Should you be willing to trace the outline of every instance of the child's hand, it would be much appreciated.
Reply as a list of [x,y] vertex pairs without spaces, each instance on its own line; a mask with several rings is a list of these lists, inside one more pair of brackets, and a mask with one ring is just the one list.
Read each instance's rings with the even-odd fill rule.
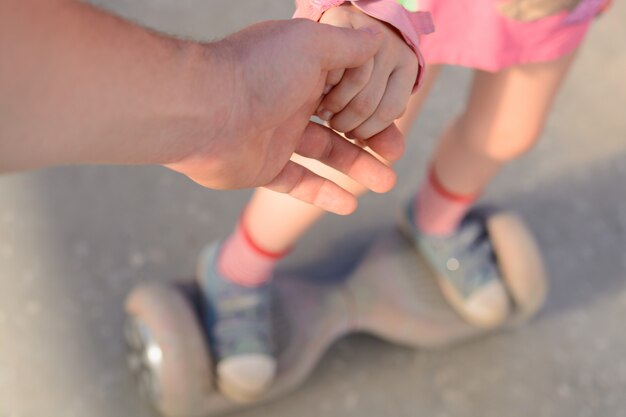
[[414,52],[395,29],[382,22],[367,15],[351,4],[345,4],[326,11],[319,22],[341,27],[356,28],[379,26],[385,35],[383,45],[377,54],[366,64],[360,67],[346,70],[337,70],[330,73],[327,80],[327,88],[333,86],[318,108],[317,115],[324,120],[329,122],[331,127],[337,131],[346,133],[351,138],[367,139],[382,131],[403,114],[416,80],[418,69],[418,62]]

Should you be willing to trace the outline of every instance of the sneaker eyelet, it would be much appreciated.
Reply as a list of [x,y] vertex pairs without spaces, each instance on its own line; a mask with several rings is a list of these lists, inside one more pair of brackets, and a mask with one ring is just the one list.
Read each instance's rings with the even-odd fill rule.
[[458,270],[460,267],[460,262],[455,258],[449,258],[446,262],[446,267],[448,270],[453,272]]

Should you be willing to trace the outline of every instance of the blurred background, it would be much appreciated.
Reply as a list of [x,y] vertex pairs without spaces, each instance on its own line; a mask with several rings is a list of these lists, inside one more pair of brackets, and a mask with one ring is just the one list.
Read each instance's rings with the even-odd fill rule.
[[[489,190],[485,199],[520,212],[535,232],[552,277],[552,289],[546,308],[531,324],[441,351],[419,351],[393,346],[370,337],[357,336],[341,341],[330,350],[307,383],[288,398],[235,415],[242,416],[433,416],[626,416],[626,103],[626,3],[616,2],[608,14],[597,21],[561,94],[540,145],[527,157],[510,167]],[[193,274],[196,257],[203,245],[229,232],[249,194],[245,192],[215,192],[204,189],[162,168],[74,167],[0,177],[0,417],[154,416],[140,400],[126,368],[122,335],[124,297],[140,281],[164,281]],[[461,106],[470,71],[450,68],[442,76],[409,142],[408,156],[399,164],[400,184],[390,195],[365,196],[358,212],[349,218],[328,216],[300,243],[286,267],[311,262],[329,254],[331,243],[346,235],[380,224],[392,226],[395,211],[388,207],[402,205],[419,183],[438,131]],[[97,0],[97,4],[142,24],[177,35],[210,41],[259,20],[290,17],[293,9],[292,0]]]

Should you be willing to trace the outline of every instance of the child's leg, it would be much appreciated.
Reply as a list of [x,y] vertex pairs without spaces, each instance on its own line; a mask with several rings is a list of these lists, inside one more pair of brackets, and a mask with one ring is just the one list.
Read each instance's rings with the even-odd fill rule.
[[555,96],[574,58],[573,53],[554,62],[513,67],[497,73],[476,72],[466,109],[441,136],[428,176],[420,188],[412,207],[413,236],[417,245],[438,273],[442,288],[449,301],[463,315],[474,324],[489,327],[500,324],[508,315],[509,307],[508,296],[502,283],[489,238],[479,217],[465,216],[478,195],[506,163],[522,155],[534,144],[541,132]]
[[541,133],[555,97],[575,57],[573,53],[553,62],[518,66],[496,73],[476,72],[469,99],[465,112],[455,121],[442,137],[434,161],[434,167],[439,181],[453,193],[464,195],[480,192],[497,173],[504,164],[519,157],[532,147]]

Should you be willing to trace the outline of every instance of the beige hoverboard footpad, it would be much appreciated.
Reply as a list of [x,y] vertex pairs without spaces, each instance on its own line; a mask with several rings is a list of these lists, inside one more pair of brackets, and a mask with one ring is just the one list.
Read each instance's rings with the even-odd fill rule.
[[[212,360],[198,310],[198,297],[192,297],[178,286],[154,283],[141,285],[134,289],[127,299],[126,308],[128,316],[126,334],[129,351],[129,366],[135,375],[141,390],[156,409],[167,417],[189,417],[218,415],[277,398],[298,387],[310,373],[328,347],[339,338],[351,332],[368,332],[394,343],[417,348],[435,348],[448,346],[491,331],[471,326],[452,310],[444,299],[431,271],[414,249],[400,233],[394,231],[380,237],[370,248],[350,277],[335,285],[317,285],[308,280],[289,277],[277,278],[275,283],[274,322],[278,361],[278,374],[272,388],[254,403],[242,404],[233,402],[222,395],[215,388]],[[513,306],[508,321],[501,327],[525,321],[536,313],[546,298],[547,280],[541,256],[534,240],[520,219],[508,212],[490,216],[487,225]]]

